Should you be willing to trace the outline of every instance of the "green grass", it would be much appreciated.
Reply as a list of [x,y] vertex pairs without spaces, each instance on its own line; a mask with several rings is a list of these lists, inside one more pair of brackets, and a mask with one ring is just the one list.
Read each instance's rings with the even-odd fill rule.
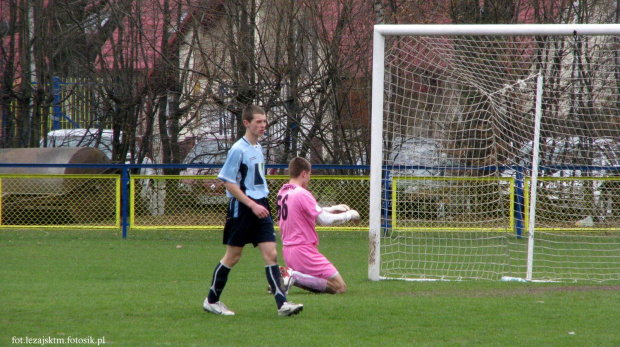
[[201,304],[207,292],[213,268],[222,256],[221,232],[175,231],[133,231],[125,241],[115,231],[84,231],[15,230],[0,232],[0,346],[11,345],[13,338],[105,338],[105,343],[120,346],[372,346],[536,346],[620,346],[620,286],[546,283],[520,283],[487,281],[443,282],[367,281],[367,233],[321,231],[321,249],[338,267],[348,285],[348,293],[338,296],[309,294],[294,287],[289,294],[289,300],[304,303],[305,309],[299,316],[277,317],[274,298],[267,294],[263,263],[257,249],[246,247],[244,255],[231,274],[222,299],[237,315],[233,317],[215,316],[202,311]]

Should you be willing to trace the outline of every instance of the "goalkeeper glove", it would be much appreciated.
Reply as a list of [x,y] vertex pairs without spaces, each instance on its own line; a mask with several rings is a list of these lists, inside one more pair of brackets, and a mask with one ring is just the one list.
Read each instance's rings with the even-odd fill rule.
[[345,213],[349,214],[350,218],[350,220],[359,220],[360,218],[360,217],[359,213],[355,210],[350,210],[346,212]]
[[345,212],[336,214],[330,213],[324,210],[317,218],[317,222],[319,225],[330,226],[340,225],[352,220],[359,220],[360,216],[358,212],[354,210],[349,210]]
[[336,205],[329,207],[327,207],[323,208],[323,210],[329,213],[340,213],[345,212],[351,210],[350,207],[345,204],[338,204],[340,205]]

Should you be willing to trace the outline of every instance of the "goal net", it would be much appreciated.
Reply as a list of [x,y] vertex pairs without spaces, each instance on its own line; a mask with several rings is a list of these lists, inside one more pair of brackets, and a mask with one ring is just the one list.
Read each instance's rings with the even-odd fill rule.
[[369,279],[440,280],[481,279],[495,280],[516,278],[530,281],[588,281],[599,282],[620,280],[620,25],[376,25],[374,35],[371,164]]

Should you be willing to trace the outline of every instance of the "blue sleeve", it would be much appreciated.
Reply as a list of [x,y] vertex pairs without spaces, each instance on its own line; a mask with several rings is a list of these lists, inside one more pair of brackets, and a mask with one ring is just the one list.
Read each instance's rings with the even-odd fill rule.
[[242,160],[242,151],[237,148],[238,147],[233,146],[227,155],[227,158],[218,176],[219,179],[232,183],[237,183],[237,176],[240,169],[241,164]]

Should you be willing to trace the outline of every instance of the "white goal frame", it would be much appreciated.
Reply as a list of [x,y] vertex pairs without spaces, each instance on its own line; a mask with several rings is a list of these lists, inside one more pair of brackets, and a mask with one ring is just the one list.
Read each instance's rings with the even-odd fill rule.
[[[368,278],[373,281],[384,279],[380,276],[381,264],[382,204],[383,137],[384,121],[385,53],[385,45],[386,37],[391,36],[488,35],[508,35],[512,36],[523,35],[533,36],[538,35],[620,35],[620,24],[519,24],[515,25],[507,24],[489,25],[375,25],[373,39],[373,61],[371,127],[370,203],[369,208],[369,239]],[[535,203],[529,206],[531,211],[528,228],[529,233],[527,274],[525,280],[532,280],[532,273],[533,249],[535,222]],[[539,102],[543,87],[539,83],[537,92],[538,96],[536,118],[540,119]],[[533,190],[531,194],[535,194],[536,184],[530,184]],[[533,170],[532,182],[536,182],[536,175]],[[538,144],[534,143],[533,153],[537,151]],[[531,134],[534,138],[538,139],[538,134]],[[533,159],[533,165],[537,165],[537,160]]]

